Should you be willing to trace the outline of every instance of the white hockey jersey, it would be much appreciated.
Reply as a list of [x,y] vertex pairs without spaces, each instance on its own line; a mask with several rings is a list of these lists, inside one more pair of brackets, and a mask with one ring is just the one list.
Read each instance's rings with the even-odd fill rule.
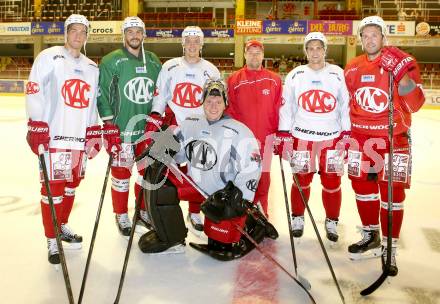
[[79,58],[74,58],[64,46],[55,46],[44,50],[37,57],[33,65],[26,88],[26,107],[28,118],[37,121],[47,122],[49,126],[50,140],[49,147],[54,148],[80,150],[84,150],[86,127],[97,124],[97,110],[96,103],[99,73],[97,65],[91,60],[81,54]]
[[317,141],[329,140],[338,137],[341,131],[350,130],[349,105],[349,96],[344,77],[344,73],[342,69],[335,65],[326,63],[324,67],[318,71],[313,70],[307,65],[302,65],[294,69],[286,76],[283,91],[283,103],[280,109],[279,131],[290,131],[293,136],[302,140]]
[[157,94],[153,100],[152,112],[156,112],[160,114],[164,113],[167,103],[175,115],[178,125],[185,120],[185,118],[191,115],[203,115],[203,110],[201,106],[201,102],[203,91],[203,87],[207,79],[220,79],[220,72],[213,64],[203,58],[198,62],[194,64],[189,63],[182,57],[176,57],[165,62],[159,75],[157,82]]
[[175,133],[181,145],[180,151],[176,154],[175,159],[178,163],[188,162],[188,174],[199,187],[209,195],[216,191],[224,188],[228,181],[232,181],[243,193],[243,198],[252,201],[257,187],[261,172],[261,159],[258,144],[252,132],[243,124],[227,116],[213,123],[209,123],[206,119],[204,115],[197,115],[186,118],[176,130]]

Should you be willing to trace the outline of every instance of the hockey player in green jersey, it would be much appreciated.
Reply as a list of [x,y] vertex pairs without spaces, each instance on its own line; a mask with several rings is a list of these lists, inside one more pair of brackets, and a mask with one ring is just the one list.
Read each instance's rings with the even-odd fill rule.
[[[100,73],[99,83],[100,93],[98,100],[98,108],[99,114],[104,123],[103,131],[104,145],[107,151],[113,158],[111,167],[112,181],[112,201],[117,225],[121,234],[129,237],[132,226],[128,214],[129,183],[135,156],[142,151],[144,146],[139,143],[142,139],[146,122],[149,118],[152,106],[152,101],[156,86],[156,81],[161,68],[161,64],[158,58],[154,53],[144,50],[143,43],[145,36],[145,25],[139,17],[127,17],[124,21],[122,27],[123,40],[124,46],[104,56],[99,67]],[[141,211],[138,223],[150,229],[148,216],[145,211],[144,202],[141,200]],[[142,179],[140,175],[135,185],[135,195],[139,195]],[[138,172],[142,175],[144,169],[138,167]]]

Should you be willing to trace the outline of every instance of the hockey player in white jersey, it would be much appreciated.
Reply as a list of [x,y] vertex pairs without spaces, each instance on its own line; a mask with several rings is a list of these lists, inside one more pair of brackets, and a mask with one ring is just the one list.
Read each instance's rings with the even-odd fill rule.
[[[28,125],[27,141],[32,151],[38,155],[39,145],[44,145],[50,188],[61,234],[61,239],[70,244],[70,248],[81,248],[82,237],[74,233],[67,225],[70,213],[74,202],[75,190],[84,176],[87,157],[91,159],[97,154],[102,144],[101,135],[101,128],[97,123],[97,110],[96,106],[97,88],[99,72],[96,64],[81,53],[81,49],[86,43],[89,31],[89,23],[85,16],[73,14],[67,18],[64,25],[65,29],[65,46],[55,46],[42,51],[34,61],[26,88],[26,109],[29,120]],[[40,202],[44,229],[49,251],[48,259],[51,264],[60,264],[60,259],[46,191],[42,183],[41,192],[42,197]]]
[[[221,81],[209,81],[205,87],[202,99],[204,115],[190,115],[174,131],[178,144],[174,158],[177,163],[188,162],[188,175],[209,198],[202,206],[205,216],[204,230],[208,238],[208,245],[190,244],[196,249],[221,260],[228,260],[240,257],[254,248],[249,242],[245,244],[241,240],[241,236],[235,225],[244,227],[246,223],[249,232],[260,242],[266,235],[266,226],[267,222],[261,212],[255,209],[251,210],[251,215],[246,216],[246,210],[252,209],[252,202],[261,172],[261,160],[258,143],[250,130],[243,124],[222,113],[228,104],[225,89]],[[175,175],[167,174],[168,181],[159,189],[147,190],[148,211],[151,215],[154,230],[147,233],[140,238],[139,245],[143,253],[183,252],[187,230],[183,222],[183,216],[179,206],[180,194],[191,185],[183,179],[179,180]],[[163,178],[164,164],[157,166],[158,161],[148,169],[148,182],[154,184]],[[162,161],[163,156],[155,154],[154,145],[160,144],[172,149],[174,147],[161,141],[153,144],[149,152],[151,158]],[[277,237],[276,230],[270,225],[273,239]],[[199,204],[205,199],[199,193]]]
[[[343,70],[339,67],[325,62],[325,56],[327,48],[327,39],[321,32],[311,32],[305,37],[304,46],[304,51],[308,59],[308,64],[300,66],[294,69],[286,76],[283,91],[283,104],[280,110],[280,116],[278,138],[283,144],[279,145],[275,152],[290,160],[293,172],[297,174],[300,185],[308,202],[310,194],[310,187],[316,168],[315,164],[317,159],[322,188],[322,199],[326,214],[325,225],[327,237],[332,243],[338,241],[337,227],[341,204],[341,191],[340,187],[343,171],[345,147],[341,139],[349,134],[350,130],[349,107],[349,97],[345,82]],[[305,206],[301,198],[299,190],[294,182],[291,191],[292,217],[292,228],[294,237],[301,237],[304,229],[304,214]]]
[[[157,130],[157,125],[162,123],[162,117],[168,105],[171,112],[167,112],[167,116],[174,115],[175,119],[167,119],[169,123],[180,125],[188,116],[197,114],[202,116],[203,112],[201,104],[203,86],[208,79],[220,79],[220,72],[213,64],[201,57],[202,49],[204,42],[204,35],[201,29],[196,26],[187,26],[182,33],[182,38],[183,56],[171,59],[165,62],[159,75],[157,82],[157,96],[154,97],[152,110],[150,117],[157,120],[146,125],[146,132]],[[202,221],[200,217],[200,205],[192,201],[189,194],[189,210],[188,219],[191,223],[191,228],[197,231],[203,231]]]

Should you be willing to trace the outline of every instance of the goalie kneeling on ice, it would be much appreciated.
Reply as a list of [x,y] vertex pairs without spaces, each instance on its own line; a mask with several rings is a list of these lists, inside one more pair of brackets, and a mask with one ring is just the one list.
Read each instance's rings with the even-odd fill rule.
[[258,243],[262,242],[265,237],[276,239],[278,234],[274,226],[270,224],[261,212],[250,202],[242,198],[242,192],[230,180],[224,188],[213,193],[201,206],[201,210],[205,215],[204,232],[208,237],[208,244],[200,244],[190,243],[191,247],[218,260],[227,261],[242,257],[256,247],[243,235],[238,231],[236,225],[242,228]]

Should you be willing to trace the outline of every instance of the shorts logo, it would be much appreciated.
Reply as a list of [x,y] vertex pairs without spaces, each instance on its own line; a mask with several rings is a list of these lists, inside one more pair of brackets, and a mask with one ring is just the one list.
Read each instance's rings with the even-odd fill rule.
[[388,106],[388,94],[384,91],[378,88],[372,87],[361,87],[354,93],[355,99],[358,105],[364,110],[371,113],[380,113],[384,111]]
[[336,98],[332,94],[322,90],[310,90],[301,94],[298,99],[298,104],[305,110],[309,112],[316,113],[327,113],[331,112],[335,109],[336,105]]
[[90,91],[90,85],[82,80],[78,79],[69,79],[65,81],[65,82],[61,90],[62,95],[64,99],[65,104],[71,107],[80,109],[88,107],[90,100],[87,95]]
[[29,95],[35,94],[39,92],[40,90],[38,83],[30,81],[26,84],[26,94]]
[[173,95],[172,101],[177,105],[181,107],[188,108],[195,108],[200,107],[202,94],[203,91],[201,87],[189,82],[184,83],[178,83],[175,88]]
[[152,100],[155,88],[155,84],[151,79],[144,77],[136,77],[127,82],[124,88],[124,94],[127,99],[134,103],[139,104],[144,104],[148,103]]

